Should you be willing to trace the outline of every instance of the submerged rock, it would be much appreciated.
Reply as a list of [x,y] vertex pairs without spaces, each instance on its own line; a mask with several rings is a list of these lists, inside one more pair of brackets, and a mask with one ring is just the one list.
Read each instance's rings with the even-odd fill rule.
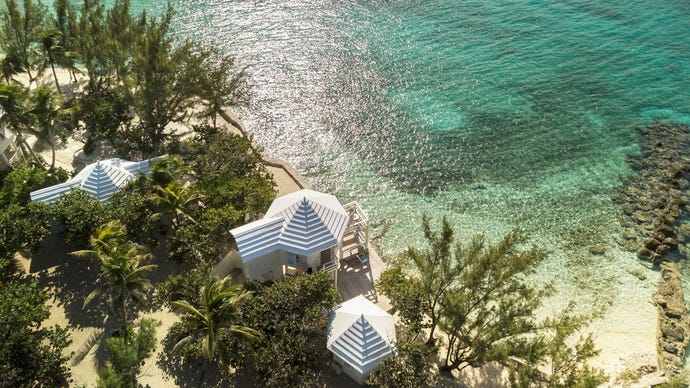
[[640,280],[646,280],[647,278],[647,277],[642,269],[637,268],[632,270],[628,272]]
[[650,221],[650,219],[648,215],[646,213],[639,210],[634,212],[633,213],[633,218],[639,223],[646,223]]
[[643,259],[650,259],[652,256],[653,252],[648,249],[644,247],[640,247],[637,251],[637,254],[638,258]]
[[603,255],[606,251],[604,247],[602,246],[596,245],[598,246],[593,246],[589,248],[590,253],[594,255]]
[[652,239],[647,239],[645,242],[645,248],[651,251],[653,251],[657,249],[661,244],[661,242],[655,238],[650,238]]
[[677,249],[678,243],[677,241],[670,237],[666,237],[662,242],[663,244],[674,248],[675,249]]

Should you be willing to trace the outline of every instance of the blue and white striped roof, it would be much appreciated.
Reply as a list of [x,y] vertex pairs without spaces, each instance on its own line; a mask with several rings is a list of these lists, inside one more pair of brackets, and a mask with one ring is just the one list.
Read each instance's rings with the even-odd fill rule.
[[327,348],[361,373],[365,373],[377,366],[380,361],[393,353],[393,345],[396,339],[394,318],[389,314],[361,295],[343,303],[331,313],[328,330]]
[[93,197],[100,201],[106,201],[116,192],[140,174],[149,175],[151,166],[164,155],[151,159],[139,162],[132,162],[117,158],[108,159],[96,162],[88,165],[78,173],[75,177],[64,183],[37,190],[30,193],[32,201],[49,203],[59,199],[63,195],[77,188],[84,190]]
[[277,250],[283,250],[306,256],[327,249],[336,245],[341,241],[349,220],[349,215],[334,195],[331,195],[305,189],[276,199],[272,204],[263,219],[251,223],[231,230],[230,232],[234,237],[243,262],[249,261],[255,258]]
[[283,217],[276,217],[274,218],[265,218],[231,230],[230,232],[234,237],[238,247],[242,261],[246,262],[258,257],[279,249],[279,241],[284,222]]

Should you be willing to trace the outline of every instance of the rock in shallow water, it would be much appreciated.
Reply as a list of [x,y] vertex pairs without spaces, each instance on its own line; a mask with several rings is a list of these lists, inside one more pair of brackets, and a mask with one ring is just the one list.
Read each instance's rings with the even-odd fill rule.
[[671,247],[675,249],[677,249],[678,243],[677,241],[670,237],[666,237],[662,242],[663,244]]
[[650,259],[652,256],[652,251],[644,247],[642,247],[637,250],[637,254],[638,258],[645,260],[646,259]]
[[642,269],[637,268],[632,270],[631,270],[628,272],[640,280],[646,280],[647,278],[647,277]]
[[654,238],[649,239],[645,240],[645,245],[644,243],[645,248],[651,251],[655,251],[661,244],[662,243],[658,240]]
[[598,246],[593,246],[589,248],[590,253],[594,255],[603,255],[606,251],[604,247],[602,246],[600,246],[596,245]]

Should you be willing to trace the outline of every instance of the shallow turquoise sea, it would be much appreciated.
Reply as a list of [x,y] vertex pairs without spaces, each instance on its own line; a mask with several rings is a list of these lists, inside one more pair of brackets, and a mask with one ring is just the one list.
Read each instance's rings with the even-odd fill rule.
[[[483,232],[494,239],[515,227],[525,228],[534,243],[547,247],[552,253],[535,278],[556,283],[563,301],[576,297],[585,305],[603,301],[624,312],[649,299],[657,277],[652,271],[643,283],[628,272],[642,266],[634,257],[620,249],[621,229],[617,218],[620,211],[611,196],[631,172],[626,158],[637,153],[636,128],[654,120],[690,123],[690,44],[686,38],[690,25],[690,6],[684,1],[613,1],[591,0],[547,1],[324,1],[171,1],[177,12],[175,32],[220,47],[253,75],[254,106],[240,113],[249,131],[268,154],[292,162],[316,189],[361,202],[376,222],[390,225],[376,227],[383,254],[392,254],[421,240],[420,219],[424,212],[437,221],[445,214],[454,224],[459,239]],[[134,0],[132,6],[155,14],[164,8],[164,2]],[[604,256],[591,256],[590,246],[606,247]]]

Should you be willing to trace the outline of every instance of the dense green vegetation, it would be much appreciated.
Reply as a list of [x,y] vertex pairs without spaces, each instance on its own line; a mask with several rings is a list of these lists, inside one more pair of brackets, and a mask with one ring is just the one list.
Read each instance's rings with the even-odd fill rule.
[[328,352],[326,346],[327,322],[329,317],[324,313],[334,307],[340,296],[334,286],[331,274],[324,272],[317,272],[312,275],[289,277],[281,281],[268,285],[256,284],[251,287],[256,295],[247,301],[243,307],[243,324],[254,328],[262,334],[260,340],[250,343],[251,347],[238,348],[240,366],[251,367],[259,380],[259,385],[274,387],[315,385],[323,382],[323,369],[327,367]]
[[240,324],[240,311],[239,306],[243,300],[251,296],[242,285],[230,286],[230,278],[216,279],[209,276],[205,285],[201,288],[200,297],[193,304],[184,299],[172,302],[173,307],[183,313],[182,321],[178,326],[183,327],[187,335],[178,341],[173,348],[173,352],[188,345],[201,350],[203,365],[199,381],[202,382],[209,362],[215,362],[219,368],[227,367],[232,352],[227,345],[225,338],[236,336],[245,339],[254,340],[260,337],[260,333],[252,328]]
[[[27,134],[34,135],[52,148],[74,131],[79,129],[87,140],[85,151],[92,151],[98,142],[108,142],[122,157],[134,152],[147,157],[172,151],[179,143],[179,135],[165,129],[171,122],[183,122],[193,116],[191,107],[201,107],[196,117],[209,122],[216,129],[218,113],[226,106],[243,106],[249,103],[248,73],[235,67],[233,58],[193,41],[175,38],[169,30],[174,13],[171,7],[160,18],[152,18],[144,13],[137,16],[132,15],[128,0],[118,0],[108,9],[100,1],[86,0],[75,10],[64,0],[54,1],[54,12],[49,12],[44,4],[29,0],[23,0],[21,5],[13,0],[5,0],[5,9],[0,14],[0,47],[5,54],[1,64],[5,81],[0,87],[0,105],[5,113],[1,119],[19,138],[18,144],[25,156],[40,164],[41,160],[24,141]],[[54,66],[66,68],[76,75],[83,67],[89,81],[83,90],[75,90],[72,85],[60,85]],[[14,80],[19,73],[28,74],[30,85],[36,82],[49,67],[55,83],[31,88]]]
[[[246,216],[263,213],[274,197],[273,181],[261,163],[261,153],[247,140],[218,127],[217,116],[223,107],[246,105],[250,99],[246,72],[235,67],[233,59],[198,43],[173,37],[169,29],[174,13],[171,8],[159,18],[131,14],[128,0],[118,0],[109,8],[99,1],[85,0],[75,9],[65,0],[55,0],[52,5],[29,0],[6,0],[0,12],[0,39],[2,80],[0,84],[0,124],[14,134],[20,154],[9,172],[0,175],[0,277],[4,292],[0,309],[26,309],[26,314],[2,313],[7,341],[3,341],[2,382],[14,386],[62,386],[70,376],[62,350],[69,342],[66,330],[41,328],[41,321],[48,317],[47,295],[14,271],[14,253],[38,248],[53,228],[84,260],[78,271],[98,267],[98,279],[91,281],[93,292],[85,297],[84,307],[107,306],[108,316],[119,322],[121,336],[103,340],[109,361],[99,372],[99,386],[135,386],[140,364],[155,348],[152,325],[142,323],[138,330],[132,326],[140,310],[148,307],[153,284],[148,277],[159,262],[171,259],[182,264],[186,270],[208,272],[207,263],[215,263],[222,250],[228,229],[244,221]],[[138,179],[104,204],[77,189],[49,206],[29,202],[29,192],[67,180],[67,172],[56,167],[55,150],[71,136],[85,140],[84,151],[89,154],[104,146],[123,159],[181,153],[158,164],[150,179]],[[196,118],[209,124],[195,127],[196,135],[182,142],[178,135],[165,129],[170,122],[185,122],[192,117],[192,107],[199,107]],[[31,139],[52,151],[47,161],[37,153]],[[56,67],[69,70],[70,83],[60,84]],[[83,71],[89,77],[86,85],[71,84]],[[22,75],[28,75],[28,85],[18,81]],[[148,251],[163,246],[153,258]],[[51,77],[44,83],[46,71]],[[12,325],[20,328],[11,333]]]
[[8,173],[0,174],[0,224],[2,228],[0,232],[0,280],[8,277],[13,271],[12,262],[13,254],[21,249],[35,250],[49,232],[49,218],[44,205],[30,202],[29,193],[36,189],[61,182],[68,175],[63,169],[50,172],[40,169],[35,169],[23,166],[18,166]]
[[[237,369],[256,377],[259,386],[306,386],[323,382],[325,364],[323,360],[327,358],[326,339],[327,316],[324,312],[333,307],[339,298],[329,273],[319,272],[306,276],[287,277],[278,282],[266,284],[253,283],[244,286],[249,292],[242,293],[237,289],[228,289],[227,294],[217,302],[219,295],[214,285],[222,281],[198,271],[170,279],[165,287],[167,298],[179,298],[185,301],[171,303],[187,313],[182,321],[173,325],[166,341],[175,345],[171,357],[192,365],[204,365],[204,371],[210,362],[223,374],[228,375]],[[203,284],[200,294],[197,284]]]
[[70,375],[66,365],[69,355],[64,355],[63,350],[70,342],[67,329],[57,326],[50,328],[44,327],[42,323],[49,315],[49,310],[45,303],[48,297],[44,291],[39,288],[35,282],[25,282],[12,281],[4,283],[0,289],[0,337],[2,341],[0,348],[0,375],[2,379],[0,385],[8,387],[51,386],[64,386],[68,380]]
[[108,356],[108,363],[98,371],[99,380],[97,386],[100,388],[135,388],[141,386],[137,381],[137,377],[141,369],[142,364],[152,353],[156,346],[156,327],[161,323],[148,319],[142,319],[139,323],[138,330],[135,331],[132,325],[128,325],[116,336],[105,339],[105,345]]
[[[169,30],[174,13],[170,7],[160,18],[132,14],[127,0],[118,0],[108,9],[98,0],[84,0],[78,10],[65,0],[55,0],[51,13],[42,2],[6,0],[0,15],[0,47],[5,55],[0,62],[0,123],[16,136],[21,157],[0,179],[0,338],[0,386],[63,386],[71,379],[64,349],[70,342],[65,328],[41,326],[49,314],[48,296],[31,277],[21,277],[13,266],[14,253],[35,251],[52,231],[67,243],[80,264],[74,271],[91,293],[78,296],[80,313],[106,306],[107,315],[99,341],[106,353],[105,363],[98,371],[98,387],[137,387],[142,364],[154,352],[156,324],[149,320],[138,320],[142,311],[163,305],[177,311],[182,319],[166,333],[162,363],[171,374],[198,373],[200,381],[219,376],[232,378],[236,370],[255,379],[260,386],[305,386],[325,383],[327,313],[340,298],[328,273],[290,277],[274,283],[230,286],[230,280],[214,278],[213,268],[227,248],[228,230],[264,213],[275,196],[274,183],[252,141],[218,125],[217,116],[223,107],[247,105],[250,95],[247,72],[236,68],[232,58],[195,42],[174,37]],[[588,336],[572,341],[589,318],[573,315],[571,307],[557,317],[539,321],[534,316],[551,289],[533,287],[523,280],[546,255],[540,248],[520,249],[526,238],[516,230],[494,245],[477,236],[466,245],[454,242],[452,227],[444,220],[440,231],[433,231],[425,218],[422,228],[430,246],[423,248],[411,247],[397,259],[413,268],[393,266],[382,274],[377,287],[391,299],[403,324],[395,357],[387,359],[369,381],[380,386],[432,386],[444,374],[497,361],[509,368],[515,386],[593,386],[605,380],[600,371],[587,367],[586,360],[597,354]],[[153,165],[150,177],[139,177],[105,203],[78,189],[49,205],[30,203],[29,192],[67,180],[68,172],[56,167],[55,150],[70,136],[83,139],[85,153],[100,151],[127,159],[170,154]],[[166,129],[171,122],[187,122],[191,117],[204,121],[184,138]],[[85,71],[89,81],[82,88],[60,83],[56,68],[68,69],[71,79]],[[177,269],[163,281],[154,279],[153,272],[167,265]],[[29,138],[52,150],[49,162],[37,153]],[[27,74],[29,86],[16,81]],[[549,375],[542,374],[545,364],[552,368]]]
[[[426,344],[436,347],[440,372],[449,373],[469,367],[479,367],[490,362],[500,363],[510,370],[513,383],[518,386],[545,386],[556,387],[579,386],[595,387],[609,379],[600,370],[590,368],[585,361],[598,354],[591,336],[580,336],[573,346],[571,339],[591,318],[572,314],[572,305],[556,317],[541,321],[536,318],[537,310],[551,293],[549,285],[538,288],[529,283],[526,278],[547,254],[537,247],[521,248],[527,238],[517,229],[495,244],[487,243],[482,235],[476,236],[467,245],[454,241],[452,227],[444,217],[440,231],[433,231],[426,216],[421,224],[429,246],[425,249],[411,247],[398,258],[398,262],[412,266],[414,275],[405,275],[400,267],[393,266],[384,272],[378,282],[379,290],[389,297],[414,338],[426,333]],[[551,369],[549,375],[541,372],[546,365]],[[444,332],[443,336],[435,336],[437,328]],[[419,356],[409,359],[418,363]]]
[[437,385],[439,377],[437,370],[433,368],[431,361],[433,349],[413,340],[406,340],[399,338],[396,344],[396,353],[395,357],[386,358],[370,376],[367,382],[368,384],[387,388],[408,387],[432,387]]
[[129,304],[133,303],[145,308],[148,304],[143,292],[153,286],[147,276],[157,265],[140,265],[151,257],[147,248],[126,239],[127,235],[126,228],[117,220],[100,225],[90,240],[91,250],[82,250],[71,253],[80,257],[94,259],[100,266],[100,279],[102,284],[88,295],[84,302],[84,306],[88,305],[92,300],[100,294],[107,294],[109,298],[109,307],[110,315],[115,317],[122,322],[124,331],[131,320]]

